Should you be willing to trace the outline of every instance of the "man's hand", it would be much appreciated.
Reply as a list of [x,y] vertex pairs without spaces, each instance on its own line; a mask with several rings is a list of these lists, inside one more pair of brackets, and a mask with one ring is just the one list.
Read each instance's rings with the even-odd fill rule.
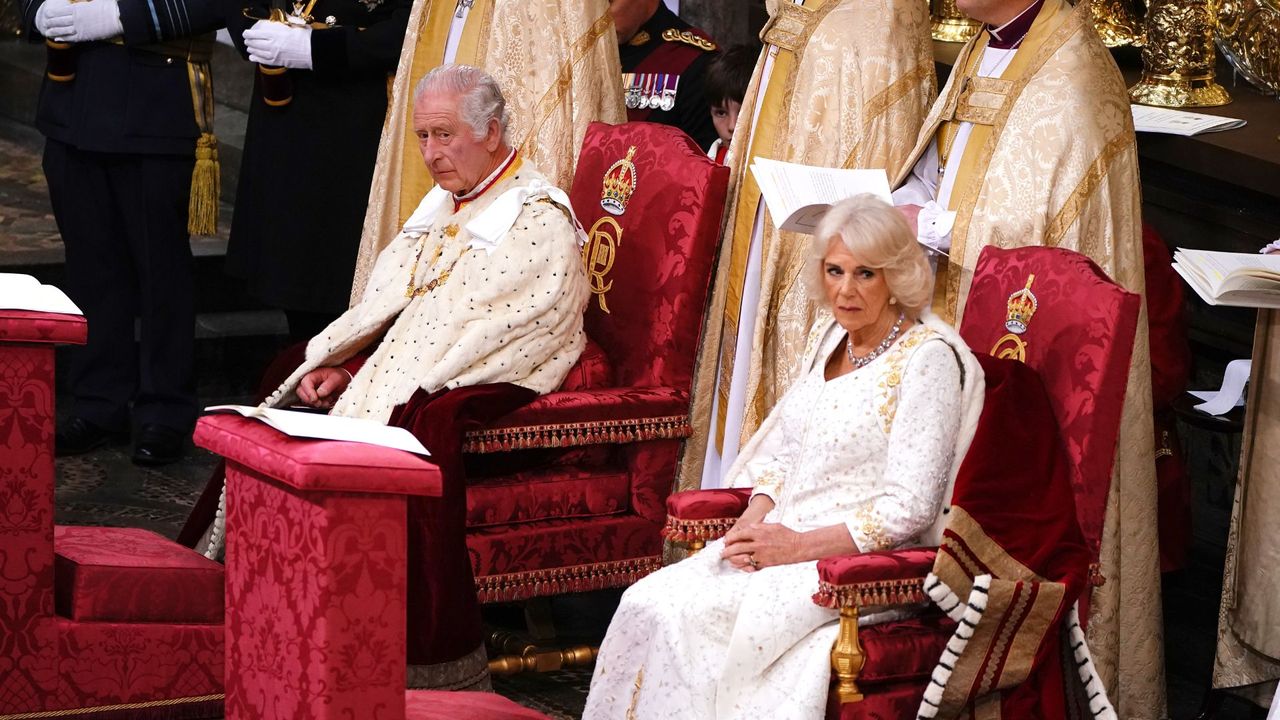
[[919,214],[921,210],[921,206],[913,204],[896,205],[896,207],[904,216],[913,233],[919,235],[918,220]]
[[352,377],[345,369],[334,367],[321,367],[306,374],[299,383],[296,393],[298,397],[303,403],[316,408],[329,409],[333,407],[337,399],[350,383]]
[[737,568],[750,572],[766,567],[788,564],[804,560],[801,534],[778,523],[738,523],[726,535],[722,557]]
[[87,42],[115,37],[123,34],[123,26],[120,19],[118,0],[89,0],[72,3],[67,0],[48,0],[39,8],[35,21],[36,29],[45,37],[61,42]]
[[250,29],[245,31],[243,35],[250,62],[299,69],[312,69],[311,44],[311,27],[263,20],[259,20]]

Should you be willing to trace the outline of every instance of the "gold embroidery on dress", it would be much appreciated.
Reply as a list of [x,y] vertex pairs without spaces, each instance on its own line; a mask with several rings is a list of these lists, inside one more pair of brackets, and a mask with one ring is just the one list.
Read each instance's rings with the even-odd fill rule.
[[907,333],[885,357],[885,367],[877,383],[877,394],[879,401],[878,413],[883,431],[887,434],[890,432],[897,408],[899,392],[898,387],[901,381],[903,368],[912,350],[922,342],[935,334],[931,328],[920,326],[920,332]]
[[755,488],[771,491],[775,497],[780,496],[783,484],[783,479],[777,470],[770,468],[761,473],[755,484]]
[[644,677],[644,668],[640,667],[635,680],[631,700],[626,713],[626,720],[637,720],[636,708],[639,700],[640,692],[642,688]]
[[854,516],[855,526],[871,544],[871,547],[860,547],[859,550],[863,552],[875,551],[892,547],[892,538],[884,531],[883,519],[870,503],[855,511]]

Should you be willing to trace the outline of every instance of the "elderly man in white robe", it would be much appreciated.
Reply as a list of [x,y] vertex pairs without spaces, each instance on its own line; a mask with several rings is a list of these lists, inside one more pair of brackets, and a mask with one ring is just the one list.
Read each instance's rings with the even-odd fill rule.
[[410,511],[409,686],[418,687],[478,688],[487,685],[487,668],[473,579],[465,545],[465,495],[458,442],[442,429],[457,426],[457,415],[432,415],[430,409],[442,389],[495,384],[483,412],[500,414],[559,387],[585,346],[582,318],[589,291],[580,258],[581,230],[573,217],[568,198],[508,144],[505,101],[494,79],[479,68],[446,64],[426,74],[416,88],[413,124],[422,156],[435,183],[396,237],[381,251],[360,300],[307,344],[304,360],[265,401],[268,406],[307,405],[342,415],[401,425],[419,434],[446,477],[445,497],[416,504]]

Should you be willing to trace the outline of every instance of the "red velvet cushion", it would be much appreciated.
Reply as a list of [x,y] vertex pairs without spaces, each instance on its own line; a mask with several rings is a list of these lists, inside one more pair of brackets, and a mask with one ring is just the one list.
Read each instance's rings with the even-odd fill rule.
[[152,532],[134,528],[75,527],[55,526],[55,607],[62,617],[83,621],[202,623],[219,624],[223,622],[224,578],[223,566]]
[[543,396],[486,426],[486,430],[513,428],[534,428],[544,425],[668,417],[688,418],[689,400],[687,391],[666,387],[638,387],[634,388],[616,388],[554,393]]
[[[593,277],[593,289],[608,288],[590,298],[585,318],[586,331],[610,354],[617,386],[664,385],[689,389],[725,201],[729,169],[716,164],[677,128],[649,123],[630,123],[614,126],[593,122],[584,138],[570,195],[577,217],[594,237],[587,251],[588,271],[603,273]],[[612,215],[600,205],[606,172],[629,155],[634,167],[634,188],[621,215]],[[602,247],[597,247],[603,233],[609,236]]]
[[557,518],[575,518],[608,515],[623,512],[629,508],[630,486],[628,474],[624,471],[598,470],[568,466],[560,466],[471,481],[466,494],[468,528],[520,523]]
[[547,716],[518,704],[497,694],[487,692],[438,691],[408,691],[406,695],[406,720],[548,720]]
[[1009,296],[1025,287],[1031,274],[1035,276],[1031,289],[1037,300],[1037,308],[1020,339],[1027,344],[1025,363],[1037,371],[1048,394],[1072,464],[1072,481],[1079,524],[1096,559],[1098,553],[1141,297],[1113,283],[1088,257],[1062,248],[1028,247],[1007,250],[986,246],[979,257],[960,332],[975,353],[989,353],[1005,335]]
[[870,684],[927,679],[931,674],[957,624],[938,611],[931,611],[923,615],[895,622],[872,625],[860,628],[859,635],[867,660],[860,675],[860,681]]
[[751,488],[730,488],[726,489],[693,490],[673,494],[667,497],[666,508],[669,516],[683,520],[695,520],[739,517],[746,510],[751,494]]
[[840,704],[835,693],[830,694],[828,709],[826,715],[826,720],[902,720],[906,718],[915,718],[920,707],[924,692],[929,683],[926,679],[898,683],[880,684],[870,687],[864,684],[858,685],[864,694],[863,701]]
[[937,551],[935,547],[880,551],[828,558],[820,561],[818,567],[820,581],[837,585],[844,585],[866,582],[923,578],[932,570]]
[[613,385],[613,376],[611,366],[607,355],[601,347],[588,337],[583,352],[558,389],[562,392],[571,392],[609,387]]
[[438,496],[441,492],[441,477],[439,469],[427,459],[405,451],[360,443],[324,441],[290,437],[261,422],[240,415],[207,415],[199,419],[194,436],[196,444],[226,458],[228,462],[238,463],[301,490],[316,490]]
[[87,323],[83,316],[4,309],[0,309],[0,339],[9,342],[26,342],[82,344],[87,340]]

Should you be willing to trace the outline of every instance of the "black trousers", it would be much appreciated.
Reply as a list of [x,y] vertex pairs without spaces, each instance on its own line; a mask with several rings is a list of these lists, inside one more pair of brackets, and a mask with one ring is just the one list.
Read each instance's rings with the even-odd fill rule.
[[[42,160],[56,221],[65,245],[68,296],[83,310],[88,323],[88,344],[72,350],[71,381],[74,414],[109,430],[128,431],[131,417],[135,425],[157,424],[185,433],[191,430],[197,410],[194,388],[194,306],[191,249],[187,229],[189,193],[194,158],[184,156],[86,152],[48,138]],[[135,341],[135,318],[139,330]]]

